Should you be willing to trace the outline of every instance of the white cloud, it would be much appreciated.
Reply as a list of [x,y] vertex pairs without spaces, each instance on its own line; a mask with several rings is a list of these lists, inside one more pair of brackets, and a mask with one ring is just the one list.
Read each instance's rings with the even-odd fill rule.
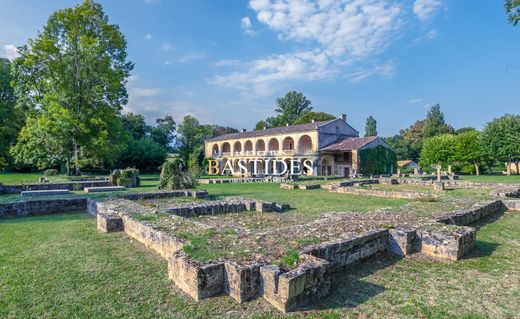
[[175,48],[173,45],[169,44],[164,44],[161,46],[162,50],[162,51],[166,52],[170,52],[176,49]]
[[345,77],[351,82],[359,82],[367,78],[375,76],[379,76],[388,78],[394,75],[395,68],[395,64],[393,61],[389,61],[383,64],[375,64],[365,68],[359,71],[346,74]]
[[145,35],[145,39],[149,40],[153,38],[152,34],[149,33]]
[[199,60],[204,58],[207,56],[203,53],[197,52],[189,52],[180,58],[179,61],[181,63],[185,63],[190,62],[194,60]]
[[7,45],[3,45],[3,51],[2,56],[7,58],[8,59],[12,60],[18,57],[18,53],[17,48],[15,45],[11,44],[5,44]]
[[442,5],[442,0],[416,0],[413,5],[413,12],[417,15],[419,19],[423,21],[427,20],[434,15],[434,14]]
[[161,0],[144,0],[144,3],[147,5],[159,4],[163,1]]
[[[403,9],[399,5],[386,0],[302,0],[298,1],[282,0],[250,0],[249,7],[255,11],[257,20],[279,35],[281,40],[294,42],[298,46],[304,45],[305,49],[264,57],[237,65],[232,65],[234,70],[227,74],[215,76],[210,82],[214,84],[239,88],[243,90],[252,90],[259,95],[268,95],[277,87],[276,82],[291,80],[312,80],[330,78],[342,72],[356,62],[367,59],[374,60],[374,56],[381,53],[399,36],[397,32],[402,24]],[[393,73],[394,64],[385,64],[372,66],[368,69],[347,75],[351,81],[358,81],[373,75],[388,75]],[[251,20],[246,17],[241,20],[244,31],[251,29]]]
[[252,28],[252,24],[250,18],[246,16],[247,17],[242,18],[241,21],[241,25],[244,33],[248,35],[255,35],[256,33]]
[[237,59],[225,59],[217,61],[216,61],[211,64],[215,67],[219,67],[236,66],[240,65],[241,61]]
[[415,104],[423,101],[423,98],[413,98],[415,99],[411,99],[408,103],[413,104]]
[[164,66],[168,66],[172,64],[171,63],[170,61],[164,61],[163,64]]

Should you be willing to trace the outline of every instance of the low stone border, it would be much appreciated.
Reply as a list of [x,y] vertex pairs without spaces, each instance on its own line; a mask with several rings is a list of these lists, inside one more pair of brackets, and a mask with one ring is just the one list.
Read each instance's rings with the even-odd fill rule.
[[276,202],[259,201],[243,199],[228,199],[226,200],[210,201],[201,203],[183,204],[177,205],[173,207],[165,209],[164,211],[178,216],[187,218],[191,216],[212,215],[227,213],[237,213],[246,211],[267,212],[282,212],[291,208],[288,204],[274,203]]
[[[445,217],[411,229],[405,228],[378,229],[361,234],[351,234],[340,240],[322,243],[305,247],[300,252],[299,264],[296,268],[288,271],[274,265],[268,265],[256,262],[241,264],[228,260],[221,260],[208,263],[202,263],[195,260],[182,251],[183,241],[170,234],[155,229],[146,223],[134,220],[118,205],[122,200],[97,203],[89,198],[89,209],[98,215],[98,228],[102,231],[124,231],[131,237],[141,242],[168,260],[168,275],[179,288],[196,300],[199,300],[222,294],[228,295],[239,302],[244,302],[258,296],[262,297],[280,311],[286,312],[295,310],[328,294],[331,282],[335,273],[352,264],[387,251],[402,257],[418,252],[443,261],[455,261],[460,259],[475,246],[477,229],[470,227],[462,226],[476,221],[506,207],[520,208],[520,200],[503,202],[499,200],[485,202],[474,205],[469,211],[451,213]],[[244,208],[253,209],[253,201],[236,201],[233,209]],[[266,205],[274,205],[267,202],[254,202],[255,210]],[[127,206],[140,205],[126,201]]]
[[266,178],[260,177],[245,177],[243,178],[228,178],[216,179],[218,178],[210,179],[198,179],[198,182],[202,184],[212,184],[235,183],[245,183],[266,182],[274,182],[276,183],[281,182],[285,182],[287,179],[283,177],[270,177]]
[[295,184],[281,183],[280,186],[281,189],[286,189],[290,190],[295,189],[305,190],[314,189],[319,189],[321,185],[322,184]]
[[56,199],[34,200],[15,202],[10,202],[0,203],[0,218],[11,217],[33,216],[75,211],[86,210],[87,206],[86,198],[78,197],[80,198]]
[[114,186],[111,182],[107,180],[97,180],[93,181],[76,181],[60,183],[46,183],[34,184],[12,185],[6,185],[0,184],[0,194],[18,194],[24,191],[51,190],[61,189],[74,190],[82,190],[87,187],[91,187]]
[[332,190],[332,192],[349,194],[382,197],[390,198],[413,199],[436,198],[440,197],[436,194],[427,194],[419,192],[409,192],[393,191],[389,191],[374,189],[365,189],[350,187],[339,187]]

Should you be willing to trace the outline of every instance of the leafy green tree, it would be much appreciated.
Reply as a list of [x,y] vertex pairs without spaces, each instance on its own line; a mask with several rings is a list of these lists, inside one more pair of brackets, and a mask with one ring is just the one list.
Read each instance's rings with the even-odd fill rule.
[[508,15],[508,22],[516,26],[520,21],[520,0],[506,0],[505,3],[506,12]]
[[161,119],[162,118],[156,119],[157,126],[151,129],[151,136],[153,141],[162,146],[168,150],[172,150],[171,144],[173,143],[176,128],[176,124],[172,117],[168,115]]
[[469,163],[475,166],[476,175],[480,175],[479,166],[482,160],[483,156],[481,147],[480,142],[480,133],[475,130],[469,130],[454,136],[454,159],[461,162],[465,163]]
[[140,114],[136,114],[131,112],[124,114],[121,117],[123,128],[128,133],[135,139],[144,139],[151,130],[150,126],[146,124],[144,116]]
[[127,61],[126,41],[118,26],[108,23],[108,18],[104,13],[101,5],[90,0],[85,0],[82,4],[54,12],[38,35],[19,51],[21,56],[14,61],[14,85],[19,107],[29,112],[28,118],[19,136],[17,145],[12,149],[12,153],[18,162],[33,164],[41,168],[45,167],[52,163],[73,165],[78,173],[80,166],[112,164],[123,147],[122,128],[120,113],[122,106],[127,103],[126,81],[133,67],[132,63]]
[[377,122],[374,117],[370,115],[367,119],[366,121],[365,132],[365,137],[376,136],[377,136]]
[[432,106],[425,119],[424,124],[422,135],[423,138],[429,138],[437,135],[446,134],[454,134],[454,129],[450,125],[446,124],[443,113],[441,112],[439,103]]
[[216,125],[212,125],[211,127],[212,133],[212,137],[215,137],[227,134],[236,133],[238,132],[238,130],[234,128],[225,126]]
[[394,135],[394,136],[386,138],[385,139],[386,142],[392,147],[396,154],[397,158],[397,160],[407,160],[412,158],[412,156],[413,152],[409,143],[400,135]]
[[520,116],[507,114],[488,123],[487,123],[482,133],[482,142],[484,151],[486,155],[491,156],[498,161],[506,163],[507,175],[511,174],[510,168],[512,163],[516,164],[518,173],[518,164],[520,160]]
[[463,133],[470,131],[478,131],[475,128],[471,127],[465,127],[458,129],[453,133],[457,135]]
[[419,155],[421,151],[423,143],[424,138],[423,137],[423,131],[425,120],[419,120],[412,125],[406,129],[400,130],[400,134],[409,146],[411,154],[407,159],[411,159],[418,162]]
[[179,156],[185,163],[189,163],[190,156],[195,156],[201,160],[202,160],[203,154],[204,141],[212,135],[212,127],[207,125],[201,125],[199,121],[193,116],[188,115],[184,117],[182,122],[179,126],[178,131],[179,135],[177,139]]
[[21,128],[23,121],[23,114],[15,108],[16,103],[16,99],[11,82],[13,80],[11,72],[11,64],[8,59],[0,58],[0,169],[5,166],[11,163],[11,159],[9,153],[9,148],[16,142],[16,138]]
[[294,91],[290,91],[283,97],[276,100],[277,107],[276,105],[275,111],[281,115],[283,124],[281,126],[285,125],[287,123],[291,125],[300,117],[307,113],[312,111],[311,101],[306,98],[303,93]]
[[426,139],[424,142],[420,156],[420,165],[424,167],[432,165],[439,165],[443,167],[447,167],[449,170],[454,160],[455,150],[454,135],[450,134],[442,134]]
[[122,152],[118,160],[118,167],[135,167],[142,171],[158,172],[157,171],[167,158],[167,149],[148,138],[135,139],[129,136],[126,143],[128,146]]
[[311,120],[320,121],[328,121],[336,119],[337,118],[333,115],[328,113],[322,112],[309,112],[305,114],[304,114],[294,121],[294,125],[310,123],[313,121]]

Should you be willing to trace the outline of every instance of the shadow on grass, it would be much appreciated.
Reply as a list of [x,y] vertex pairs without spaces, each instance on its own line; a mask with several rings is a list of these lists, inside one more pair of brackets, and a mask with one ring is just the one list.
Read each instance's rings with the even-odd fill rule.
[[330,291],[327,297],[312,304],[302,310],[326,310],[342,308],[354,308],[359,306],[376,296],[382,293],[386,290],[383,286],[371,283],[362,279],[380,270],[391,266],[401,259],[388,253],[384,253],[377,256],[348,267],[338,272],[332,274],[331,286]]
[[8,217],[0,218],[0,224],[20,224],[24,223],[45,222],[57,222],[62,221],[81,220],[87,218],[93,218],[95,217],[86,211],[80,210],[78,211],[73,211],[62,213],[58,213],[39,215]]
[[476,259],[478,258],[492,255],[495,250],[501,245],[497,243],[496,243],[478,240],[477,239],[475,248],[473,249],[464,256],[463,259]]

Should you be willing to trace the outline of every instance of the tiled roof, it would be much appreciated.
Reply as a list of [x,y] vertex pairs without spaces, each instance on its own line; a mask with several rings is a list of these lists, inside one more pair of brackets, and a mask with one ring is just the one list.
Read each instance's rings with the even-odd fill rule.
[[362,147],[379,138],[380,137],[374,136],[369,137],[353,137],[347,138],[323,148],[319,151],[348,151],[358,149]]
[[335,120],[330,120],[328,121],[319,121],[312,123],[279,127],[262,130],[259,130],[243,132],[227,134],[212,138],[207,141],[217,141],[231,139],[249,138],[281,134],[309,131],[318,129],[321,126]]

